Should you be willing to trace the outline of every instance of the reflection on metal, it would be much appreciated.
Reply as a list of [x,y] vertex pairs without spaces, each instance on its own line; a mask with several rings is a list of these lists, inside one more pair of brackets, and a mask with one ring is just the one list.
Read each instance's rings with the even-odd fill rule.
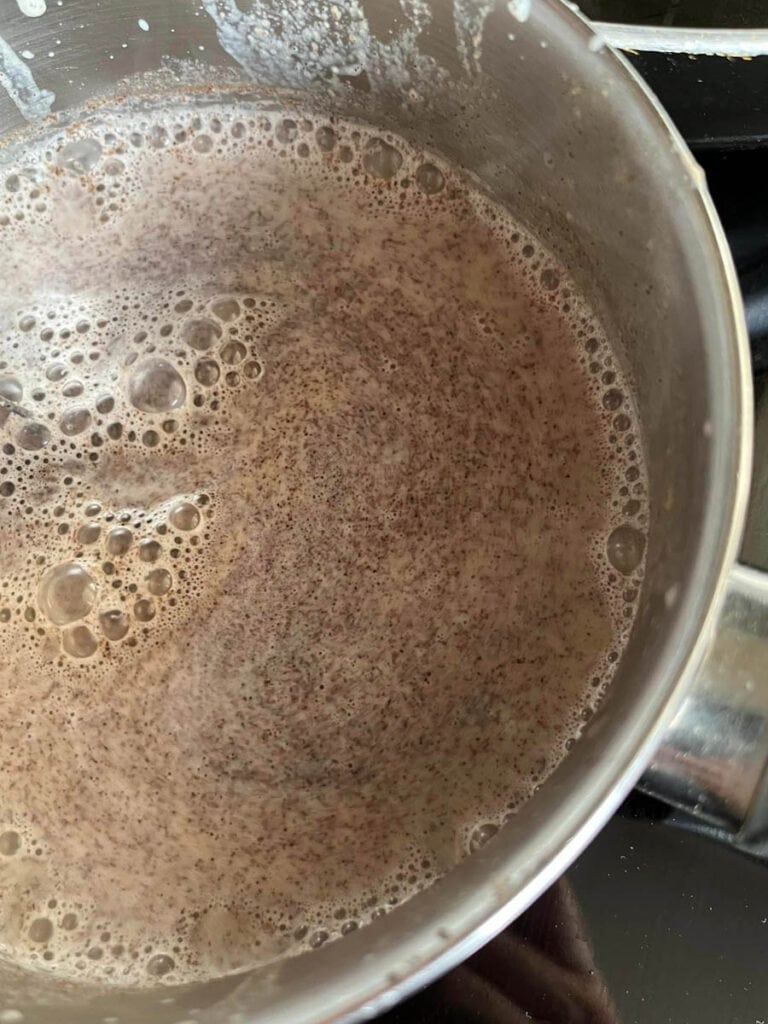
[[768,574],[738,565],[732,572],[724,608],[713,643],[694,686],[669,727],[663,743],[643,777],[642,787],[727,833],[734,844],[752,850],[768,841],[768,679]]
[[768,29],[754,29],[687,28],[624,24],[608,22],[593,22],[594,30],[610,45],[623,50],[669,53],[685,53],[693,55],[717,55],[744,58],[768,55]]

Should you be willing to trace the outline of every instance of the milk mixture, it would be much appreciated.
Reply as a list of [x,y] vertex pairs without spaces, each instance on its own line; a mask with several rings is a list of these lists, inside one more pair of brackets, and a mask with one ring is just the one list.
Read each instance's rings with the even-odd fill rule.
[[630,392],[605,334],[561,267],[507,213],[437,157],[364,127],[236,101],[166,100],[158,110],[105,109],[5,150],[0,178],[0,956],[63,976],[138,986],[206,978],[316,946],[363,926],[429,884],[496,832],[562,759],[609,683],[635,614],[647,521],[646,478]]

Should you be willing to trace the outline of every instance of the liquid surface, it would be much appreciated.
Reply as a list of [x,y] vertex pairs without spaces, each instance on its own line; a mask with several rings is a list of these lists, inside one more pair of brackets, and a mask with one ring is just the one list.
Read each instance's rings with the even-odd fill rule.
[[358,928],[427,885],[492,836],[564,756],[608,683],[632,622],[643,566],[646,487],[633,409],[621,372],[604,334],[560,267],[503,212],[437,159],[362,128],[227,102],[200,108],[181,101],[144,115],[105,111],[6,153],[1,171],[0,468],[0,955],[45,971],[120,985],[171,983],[215,975],[315,946]]

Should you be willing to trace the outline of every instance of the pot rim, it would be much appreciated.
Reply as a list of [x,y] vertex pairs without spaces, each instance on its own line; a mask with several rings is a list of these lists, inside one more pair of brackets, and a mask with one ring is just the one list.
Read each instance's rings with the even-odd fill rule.
[[768,55],[768,28],[691,28],[680,26],[665,26],[612,22],[593,21],[592,26],[595,32],[611,46],[631,52],[657,52],[661,53],[748,58]]

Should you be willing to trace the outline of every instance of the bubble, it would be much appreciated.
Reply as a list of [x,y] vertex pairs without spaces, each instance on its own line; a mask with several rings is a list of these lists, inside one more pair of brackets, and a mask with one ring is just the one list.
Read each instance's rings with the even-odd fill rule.
[[556,271],[550,268],[546,268],[540,272],[540,280],[542,287],[549,291],[554,291],[559,287],[560,281],[560,276]]
[[486,844],[498,831],[498,826],[491,823],[486,823],[474,829],[469,839],[469,853],[475,852]]
[[36,918],[31,924],[28,932],[30,940],[36,943],[45,943],[49,941],[53,934],[53,924],[48,918]]
[[324,930],[318,930],[312,934],[309,940],[309,944],[311,948],[318,948],[324,944],[328,940],[329,936],[328,932]]
[[79,175],[88,173],[95,167],[101,155],[101,146],[96,139],[88,138],[86,139],[76,140],[65,145],[59,153],[57,162],[63,169],[71,171]]
[[17,853],[21,845],[21,837],[15,830],[9,830],[0,834],[0,853],[4,856],[12,856]]
[[382,138],[373,138],[367,144],[362,160],[363,166],[367,173],[376,178],[388,180],[396,175],[403,163],[403,158],[399,150],[387,143]]
[[192,504],[188,502],[181,502],[172,508],[169,514],[169,522],[177,529],[183,531],[189,531],[194,529],[199,525],[200,519],[200,514],[197,508]]
[[226,298],[215,301],[211,308],[213,313],[223,322],[230,322],[236,319],[240,314],[240,306],[237,300],[233,298]]
[[63,917],[61,923],[61,928],[66,931],[72,931],[76,929],[78,925],[78,918],[76,914],[72,912],[68,912]]
[[218,364],[215,360],[209,359],[202,359],[197,362],[194,372],[195,378],[199,383],[205,386],[212,386],[217,383],[220,377],[220,369]]
[[9,622],[11,618],[11,614],[10,609],[4,608],[0,610],[0,623],[5,623]]
[[105,415],[111,412],[114,408],[115,402],[113,397],[109,395],[105,395],[98,400],[96,404],[96,409],[100,414]]
[[63,379],[69,371],[65,364],[58,362],[50,365],[46,372],[46,378],[52,382],[57,382]]
[[112,555],[120,556],[126,553],[131,547],[133,540],[133,535],[131,531],[124,527],[116,527],[109,532],[106,543],[107,551]]
[[88,545],[95,543],[99,539],[101,532],[100,525],[89,523],[80,527],[76,534],[76,539],[79,544]]
[[608,560],[615,569],[625,575],[631,574],[639,565],[642,559],[645,546],[645,536],[638,530],[626,524],[618,527],[612,531],[607,542],[607,552]]
[[222,328],[215,322],[205,318],[197,318],[186,322],[182,329],[181,334],[183,341],[196,351],[206,351],[216,344],[222,338]]
[[84,388],[82,382],[78,380],[72,380],[62,390],[63,397],[79,397],[83,392]]
[[62,416],[59,422],[59,426],[62,433],[68,436],[74,436],[84,431],[91,425],[92,419],[91,415],[88,409],[84,408],[78,408],[67,412]]
[[150,621],[155,617],[156,611],[153,601],[147,598],[143,598],[135,602],[133,610],[135,618],[140,622],[146,622]]
[[347,145],[342,145],[339,149],[338,156],[341,161],[345,163],[351,162],[354,158],[354,151]]
[[149,573],[146,578],[147,586],[150,593],[154,596],[162,596],[166,594],[171,590],[173,581],[170,572],[164,569],[158,568]]
[[436,194],[443,190],[445,183],[445,178],[441,171],[434,165],[430,163],[424,163],[416,170],[415,179],[418,186],[425,194],[430,195]]
[[122,437],[123,429],[122,424],[118,422],[108,424],[106,431],[108,437],[113,440],[118,440]]
[[148,961],[146,969],[148,974],[154,977],[161,977],[172,971],[175,967],[175,961],[171,956],[164,954],[157,954]]
[[66,653],[73,657],[80,658],[86,658],[91,656],[96,652],[98,644],[90,629],[83,624],[66,628],[62,634],[62,646]]
[[57,565],[45,572],[38,587],[37,598],[40,609],[49,621],[58,626],[63,626],[84,618],[91,610],[95,602],[97,594],[96,583],[84,567],[77,562],[68,562]]
[[602,404],[605,409],[609,411],[614,411],[622,406],[624,399],[624,395],[619,389],[611,388],[603,394],[602,400]]
[[233,371],[229,371],[225,376],[225,381],[227,385],[234,387],[239,383],[239,375]]
[[176,369],[167,361],[157,356],[140,362],[134,371],[129,384],[129,398],[134,407],[144,412],[153,413],[165,412],[182,407],[186,398],[186,386],[183,379]]
[[276,130],[276,137],[281,143],[288,144],[292,142],[296,139],[298,132],[298,127],[296,121],[292,119],[286,118],[281,121]]
[[624,432],[630,429],[631,425],[631,421],[628,415],[624,413],[621,413],[614,417],[613,423],[614,429],[619,432]]
[[245,345],[238,341],[233,339],[224,344],[221,349],[220,355],[223,362],[230,365],[235,365],[241,362],[245,357],[247,353]]
[[316,130],[315,138],[318,148],[324,152],[328,152],[332,151],[336,144],[337,138],[336,132],[329,126],[322,126]]
[[0,398],[4,399],[15,404],[21,401],[23,394],[23,389],[21,383],[17,378],[10,376],[0,377]]
[[242,371],[245,377],[252,380],[257,380],[263,375],[263,367],[261,363],[255,359],[246,363],[243,368]]
[[102,632],[107,639],[111,641],[118,641],[124,638],[129,631],[130,626],[128,618],[126,614],[119,610],[110,610],[102,613],[99,617],[99,622]]
[[162,553],[162,548],[159,542],[151,539],[141,541],[138,550],[140,560],[146,563],[151,563],[157,561],[160,557]]
[[150,429],[144,432],[142,436],[142,442],[146,447],[153,448],[159,444],[160,436],[155,430]]
[[12,496],[15,490],[15,486],[12,482],[8,481],[3,481],[0,485],[0,497],[8,497]]
[[47,446],[50,441],[50,432],[46,426],[37,422],[26,422],[19,430],[16,437],[18,445],[25,450],[30,451],[37,451]]
[[151,128],[148,137],[148,141],[150,146],[155,149],[161,149],[166,147],[169,143],[169,136],[167,130],[160,125],[156,125]]

